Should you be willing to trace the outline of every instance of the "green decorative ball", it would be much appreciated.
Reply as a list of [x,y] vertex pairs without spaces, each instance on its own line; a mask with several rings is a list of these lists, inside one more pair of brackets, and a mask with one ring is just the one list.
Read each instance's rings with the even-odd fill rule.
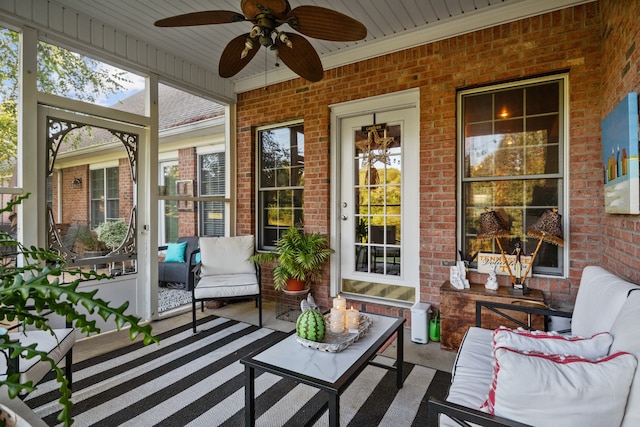
[[296,329],[297,335],[306,340],[317,342],[321,342],[325,335],[326,327],[323,315],[317,310],[306,310],[298,318],[296,324]]

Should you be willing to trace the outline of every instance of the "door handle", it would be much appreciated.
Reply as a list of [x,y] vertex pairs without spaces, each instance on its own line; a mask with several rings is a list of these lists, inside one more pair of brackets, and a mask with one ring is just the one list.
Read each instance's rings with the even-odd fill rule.
[[342,216],[341,214],[341,218],[344,222],[345,221],[348,219],[348,216],[343,214]]

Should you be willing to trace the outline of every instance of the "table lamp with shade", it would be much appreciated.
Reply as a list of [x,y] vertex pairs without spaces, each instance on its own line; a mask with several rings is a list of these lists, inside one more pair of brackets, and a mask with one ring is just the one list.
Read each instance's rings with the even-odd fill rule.
[[477,238],[482,240],[495,239],[501,253],[503,261],[507,269],[513,286],[515,286],[516,281],[510,267],[499,238],[510,236],[509,228],[500,217],[495,210],[490,210],[485,207],[485,212],[480,215],[480,220],[477,234]]
[[522,278],[522,282],[524,283],[531,269],[543,241],[560,246],[564,244],[561,222],[561,216],[556,208],[551,210],[548,210],[539,218],[537,222],[527,229],[527,236],[539,239],[537,246],[531,258],[529,265]]

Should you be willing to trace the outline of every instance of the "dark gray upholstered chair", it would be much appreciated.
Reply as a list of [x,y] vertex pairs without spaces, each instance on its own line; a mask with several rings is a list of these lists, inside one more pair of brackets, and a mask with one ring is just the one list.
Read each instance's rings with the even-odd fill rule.
[[[193,290],[193,276],[192,271],[196,263],[196,255],[199,244],[199,237],[194,236],[188,237],[178,237],[176,243],[186,242],[187,244],[184,253],[184,262],[158,262],[158,279],[160,286],[169,287],[176,289]],[[167,250],[169,245],[159,246],[159,251],[163,250]]]
[[200,244],[201,262],[194,268],[194,281],[195,285],[192,292],[192,318],[193,332],[196,333],[196,306],[199,301],[204,312],[204,300],[229,300],[255,298],[259,313],[259,326],[262,327],[261,277],[259,265],[247,259],[255,253],[254,235],[231,237],[201,237]]

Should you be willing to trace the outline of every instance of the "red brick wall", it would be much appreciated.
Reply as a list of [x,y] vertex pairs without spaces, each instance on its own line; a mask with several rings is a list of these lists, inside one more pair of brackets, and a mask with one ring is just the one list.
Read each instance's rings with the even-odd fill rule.
[[[584,265],[602,261],[599,223],[602,215],[602,174],[600,170],[600,16],[598,2],[579,6],[483,30],[326,71],[323,81],[312,83],[298,79],[243,93],[238,95],[238,233],[255,232],[254,193],[254,127],[303,117],[305,130],[305,226],[307,230],[328,233],[330,228],[329,211],[329,105],[412,88],[420,88],[420,138],[421,186],[420,247],[421,301],[439,304],[439,286],[448,278],[448,268],[441,263],[456,259],[456,91],[462,88],[570,70],[570,206],[571,229],[564,232],[570,235],[571,268],[569,280],[533,278],[531,286],[553,294],[554,302],[573,299]],[[328,306],[328,268],[323,283],[314,293],[322,305]],[[367,306],[369,310],[405,314],[408,310],[386,307]],[[270,272],[265,268],[262,274],[267,284]]]
[[119,158],[119,188],[120,190],[119,217],[128,223],[134,203],[134,193],[132,176],[128,158]]
[[[188,180],[193,180],[193,192],[195,196],[197,193],[197,155],[195,147],[187,147],[179,150],[179,162],[178,169],[179,179]],[[198,236],[198,231],[197,208],[197,203],[194,202],[195,209],[192,211],[179,211],[178,236]]]
[[[89,194],[88,190],[90,181],[89,176],[89,169],[88,165],[83,165],[69,168],[62,170],[62,193],[65,197],[62,202],[62,219],[61,223],[72,224],[76,223],[85,224],[89,224]],[[56,188],[57,180],[55,173],[54,175],[53,196],[54,194],[53,207],[57,206],[57,201],[56,199],[58,192]],[[73,189],[73,179],[80,178],[82,183],[79,189]],[[58,212],[54,208],[54,213]]]
[[[601,51],[602,57],[602,86],[601,101],[602,105],[601,120],[631,91],[640,91],[640,19],[640,1],[601,0],[602,30],[601,28],[602,41]],[[633,215],[607,215],[602,209],[601,218],[603,261],[604,267],[636,283],[640,282],[640,217]],[[601,160],[601,152],[594,153],[595,160]],[[598,185],[602,185],[601,179]]]

